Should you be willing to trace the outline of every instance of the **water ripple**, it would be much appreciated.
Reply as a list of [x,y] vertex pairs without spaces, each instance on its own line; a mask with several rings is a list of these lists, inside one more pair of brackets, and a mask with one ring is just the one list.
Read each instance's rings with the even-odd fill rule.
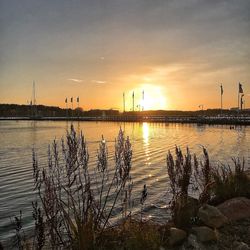
[[[197,126],[193,124],[127,123],[97,122],[74,122],[74,126],[78,134],[83,129],[89,150],[90,156],[90,164],[91,174],[93,174],[93,170],[96,165],[96,156],[99,142],[103,133],[107,142],[109,154],[109,168],[112,170],[114,166],[114,138],[116,137],[120,127],[124,129],[126,133],[131,139],[133,150],[133,161],[131,173],[133,178],[133,197],[135,206],[132,211],[140,213],[140,206],[139,201],[143,185],[146,183],[148,187],[148,197],[142,215],[160,222],[169,219],[169,213],[167,209],[169,199],[168,188],[169,181],[165,164],[166,158],[166,154],[170,149],[173,153],[176,145],[185,148],[189,146],[190,150],[200,155],[202,152],[202,146],[207,147],[212,163],[216,165],[218,161],[228,163],[233,155],[250,159],[249,151],[250,137],[250,127],[240,127],[236,130],[230,130],[228,126]],[[0,241],[4,241],[13,235],[13,230],[11,225],[10,218],[19,213],[19,209],[23,211],[24,224],[27,229],[31,229],[33,225],[31,206],[31,202],[36,199],[36,195],[33,190],[32,163],[32,150],[33,146],[37,150],[39,165],[46,167],[47,161],[48,144],[53,142],[55,137],[60,148],[61,139],[71,124],[66,122],[0,121],[0,135],[1,139],[0,152]],[[247,161],[249,167],[250,161]]]

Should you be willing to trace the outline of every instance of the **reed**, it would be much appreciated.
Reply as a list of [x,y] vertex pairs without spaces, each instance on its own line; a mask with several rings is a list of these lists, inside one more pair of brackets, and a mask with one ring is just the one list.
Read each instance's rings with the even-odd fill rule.
[[203,146],[203,155],[202,160],[198,160],[195,154],[194,153],[193,160],[193,174],[194,182],[195,182],[194,186],[199,192],[199,202],[201,205],[209,202],[211,198],[211,186],[212,186],[214,182],[212,177],[213,173],[213,170],[211,166],[209,156],[207,151]]
[[213,195],[212,203],[217,204],[229,199],[236,197],[245,197],[250,198],[250,182],[249,178],[246,173],[245,168],[245,162],[244,157],[242,161],[238,158],[232,158],[233,166],[229,165],[224,165],[222,164],[212,170],[212,175],[214,182],[213,186],[211,188]]
[[34,209],[33,215],[35,220],[36,245],[37,249],[41,249],[44,245],[44,239],[49,242],[52,248],[63,246],[69,249],[92,249],[100,243],[98,240],[103,232],[110,224],[110,220],[113,214],[114,209],[118,204],[119,199],[126,193],[125,203],[129,202],[127,194],[131,192],[131,179],[130,172],[131,168],[132,152],[131,144],[129,138],[124,136],[124,132],[120,129],[115,145],[115,168],[111,174],[108,167],[108,152],[105,140],[102,136],[97,154],[97,165],[93,172],[89,169],[89,155],[86,141],[82,133],[78,137],[72,125],[66,137],[66,141],[62,140],[61,145],[61,152],[56,141],[48,148],[48,166],[40,169],[35,151],[33,151],[33,172],[35,188],[38,192],[40,208],[37,203],[32,204]]
[[[199,161],[195,153],[193,156],[190,152],[189,148],[186,149],[186,153],[187,154],[183,155],[182,150],[176,146],[175,151],[175,158],[169,150],[166,160],[167,170],[169,178],[172,197],[170,208],[172,213],[172,219],[175,225],[181,228],[187,228],[196,221],[196,217],[199,207],[205,203],[209,202],[211,197],[212,173],[212,168],[210,164],[209,157],[206,149],[203,147],[203,157]],[[198,196],[198,200],[191,196]]]
[[[12,225],[13,225],[15,230],[15,234],[13,244],[13,246],[18,248],[19,249],[23,250],[24,249],[28,250],[32,249],[27,237],[24,229],[23,228],[23,221],[22,216],[22,212],[20,209],[19,214],[19,216],[14,216],[14,218],[12,221]],[[0,242],[0,249],[4,247],[2,245]]]
[[[196,222],[198,208],[204,204],[218,204],[231,198],[243,196],[250,198],[250,181],[245,171],[245,160],[241,161],[237,158],[232,159],[234,164],[233,167],[221,164],[215,168],[216,167],[211,166],[207,150],[203,147],[203,157],[199,160],[195,154],[192,156],[188,148],[184,156],[180,148],[176,147],[175,152],[175,159],[169,150],[166,161],[166,162],[170,185],[172,198],[170,207],[172,214],[172,219],[175,225],[181,228],[188,228],[191,224]],[[198,200],[191,196],[198,196]]]
[[188,212],[187,208],[188,204],[188,192],[189,186],[191,182],[192,166],[191,160],[192,158],[189,149],[186,150],[186,155],[183,155],[180,148],[176,147],[175,150],[175,159],[169,150],[166,161],[168,174],[170,181],[170,185],[172,197],[171,206],[172,217],[173,221],[176,226],[181,228],[185,227],[189,224],[190,216],[186,213]]

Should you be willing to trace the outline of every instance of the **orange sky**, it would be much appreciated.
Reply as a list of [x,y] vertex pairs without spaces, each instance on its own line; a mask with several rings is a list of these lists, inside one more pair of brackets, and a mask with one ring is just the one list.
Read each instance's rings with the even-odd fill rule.
[[[196,110],[201,103],[206,108],[220,108],[220,82],[224,87],[223,104],[225,108],[236,107],[239,80],[243,85],[246,107],[250,107],[250,60],[250,24],[249,17],[250,2],[245,0],[235,1],[176,0],[168,1],[155,0],[153,5],[150,1],[114,0],[105,1],[89,0],[34,1],[25,0],[21,3],[17,0],[12,1],[2,0],[0,11],[2,17],[0,28],[1,39],[0,48],[0,103],[11,103],[26,104],[32,97],[32,81],[36,81],[37,103],[47,105],[65,106],[64,99],[80,96],[80,105],[83,109],[104,108],[117,108],[121,110],[123,105],[122,96],[125,91],[127,111],[132,108],[132,93],[135,92],[135,106],[142,105],[147,109],[163,109]],[[144,104],[141,99],[143,89],[145,93]]]

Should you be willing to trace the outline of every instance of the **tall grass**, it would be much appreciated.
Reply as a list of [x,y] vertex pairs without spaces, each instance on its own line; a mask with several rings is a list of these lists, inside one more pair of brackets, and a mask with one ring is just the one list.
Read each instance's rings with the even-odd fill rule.
[[168,174],[170,181],[170,185],[172,196],[171,206],[172,216],[174,222],[176,226],[181,227],[186,227],[189,223],[190,217],[187,213],[188,197],[188,192],[189,186],[191,182],[192,166],[191,160],[192,158],[189,150],[187,147],[186,155],[183,155],[180,148],[176,147],[175,150],[175,159],[169,150],[167,157],[167,168]]
[[[187,228],[192,224],[196,216],[199,207],[206,203],[217,204],[234,197],[244,196],[250,198],[250,181],[245,172],[245,165],[244,158],[242,162],[239,159],[233,158],[234,167],[222,165],[217,166],[216,168],[211,166],[207,150],[203,147],[203,156],[200,161],[194,153],[193,157],[187,147],[186,155],[183,154],[180,148],[176,147],[175,152],[175,159],[169,150],[167,155],[166,162],[168,174],[170,181],[171,192],[172,196],[171,205],[172,218],[175,225],[181,228]],[[197,195],[198,193],[198,200],[191,197]]]
[[[186,153],[187,154],[183,155],[182,150],[176,146],[175,151],[175,158],[169,150],[166,160],[167,170],[170,181],[171,192],[172,196],[171,204],[170,208],[172,213],[172,219],[174,223],[177,227],[184,228],[189,227],[194,220],[196,216],[198,209],[201,205],[210,201],[211,195],[212,175],[212,168],[210,164],[209,157],[206,149],[203,147],[203,156],[201,160],[198,160],[197,156],[191,154],[189,148],[186,149]],[[195,192],[199,197],[197,201],[193,196]]]
[[232,158],[233,166],[227,165],[221,165],[212,171],[212,175],[214,183],[211,189],[214,195],[212,202],[216,204],[220,203],[228,199],[241,196],[245,197],[250,198],[250,181],[245,171],[245,160],[240,161],[240,159]]
[[[17,246],[18,249],[29,249],[30,247],[24,230],[23,227],[22,211],[19,211],[19,216],[14,216],[14,220],[12,222],[15,228],[15,235],[14,242],[14,246]],[[1,243],[0,245],[1,247]]]
[[194,161],[193,174],[196,187],[199,191],[199,203],[202,204],[207,203],[210,201],[211,197],[211,186],[212,186],[214,182],[212,178],[213,172],[212,173],[213,170],[210,164],[210,161],[209,156],[207,151],[203,146],[203,160],[198,160],[195,154],[194,155]]
[[120,130],[115,144],[115,168],[111,174],[108,167],[108,153],[106,143],[102,136],[97,154],[97,165],[94,171],[91,172],[89,168],[89,155],[86,141],[82,133],[78,137],[72,125],[70,130],[67,134],[66,139],[61,141],[61,151],[58,144],[55,140],[52,145],[48,150],[48,163],[46,168],[40,168],[35,151],[33,151],[33,172],[35,187],[39,195],[41,208],[35,203],[34,210],[34,217],[36,221],[36,242],[37,248],[44,246],[44,237],[50,243],[50,247],[55,248],[62,246],[71,249],[92,249],[99,244],[98,239],[105,229],[110,223],[110,219],[119,199],[124,195],[127,197],[125,202],[128,202],[128,196],[131,192],[131,179],[130,172],[131,168],[132,150],[129,138],[125,138],[122,130]]

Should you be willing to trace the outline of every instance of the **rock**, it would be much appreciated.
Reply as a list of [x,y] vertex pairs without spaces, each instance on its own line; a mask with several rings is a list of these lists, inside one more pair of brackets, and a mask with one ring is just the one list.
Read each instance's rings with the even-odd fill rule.
[[195,216],[196,215],[198,211],[199,203],[198,199],[194,198],[195,197],[188,196],[187,201],[188,208],[190,209],[190,212],[192,216]]
[[245,169],[245,173],[249,181],[250,179],[250,169],[246,170]]
[[192,197],[188,196],[187,199],[186,203],[184,202],[183,201],[183,197],[179,197],[176,202],[175,206],[175,210],[174,217],[173,219],[176,226],[182,228],[188,227],[191,221],[191,218],[196,217],[198,210],[199,206],[198,205],[198,200]]
[[192,232],[196,235],[199,241],[203,242],[216,241],[217,239],[217,237],[215,231],[210,228],[205,226],[200,226],[202,227],[194,227],[192,228]]
[[237,241],[233,243],[233,246],[235,250],[250,250],[250,248],[246,243],[242,242],[239,242]]
[[236,197],[238,198],[233,198],[229,200],[228,200],[221,204],[216,207],[221,211],[222,215],[223,214],[231,221],[237,221],[237,220],[250,217],[250,199],[248,199],[244,197]]
[[197,237],[196,235],[192,234],[191,233],[188,237],[188,244],[186,248],[186,249],[190,249],[191,246],[191,249],[196,250],[218,250],[218,248],[217,244],[209,243],[208,244],[200,242]]
[[171,229],[170,227],[170,236],[169,241],[170,245],[177,245],[183,242],[187,236],[187,233],[183,230],[176,228],[172,227]]
[[188,244],[191,246],[195,249],[199,249],[199,244],[198,240],[196,236],[192,234],[191,233],[188,237]]
[[228,219],[221,213],[219,209],[213,206],[207,205],[205,205],[201,207],[198,212],[198,216],[203,223],[208,226],[214,228],[218,228],[228,222]]

